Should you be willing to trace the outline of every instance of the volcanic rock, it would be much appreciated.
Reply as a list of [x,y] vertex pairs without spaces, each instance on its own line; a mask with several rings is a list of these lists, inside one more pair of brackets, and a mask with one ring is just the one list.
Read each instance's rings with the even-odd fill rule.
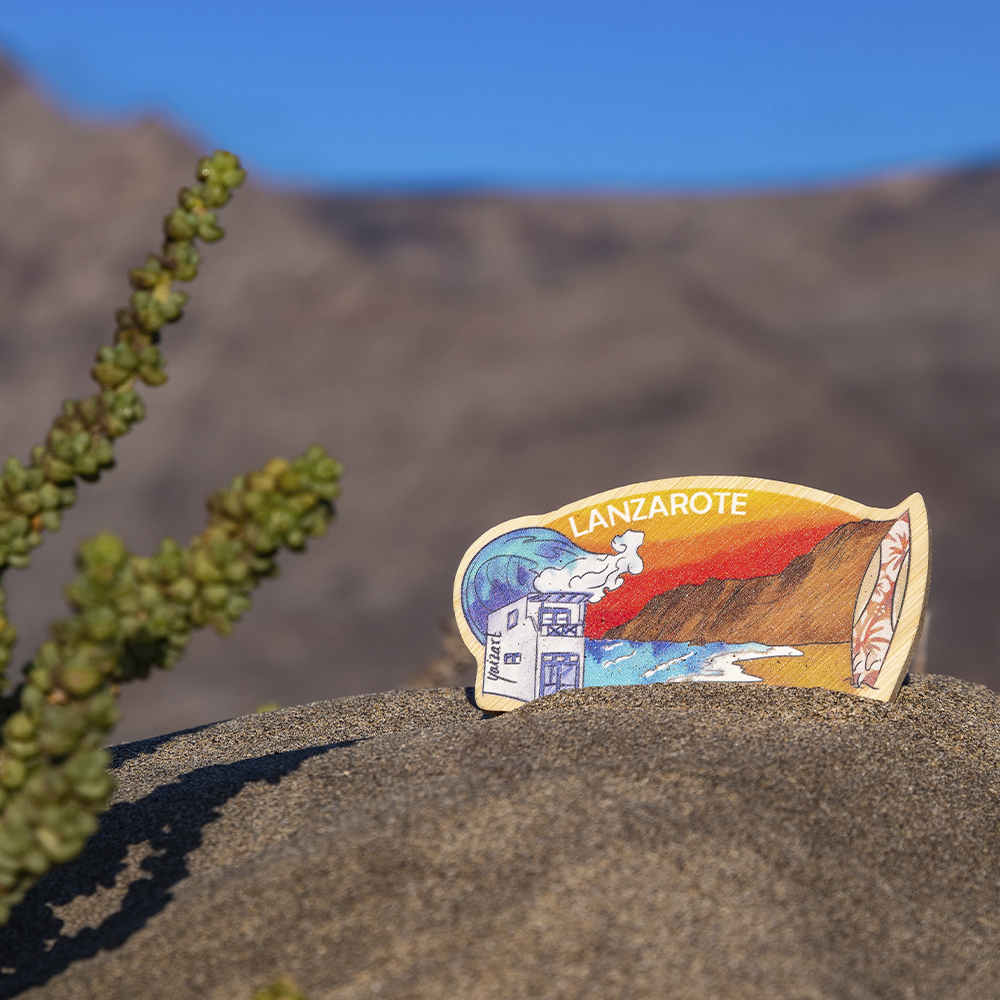
[[[177,669],[125,688],[119,739],[129,740],[247,713],[265,701],[290,705],[400,686],[439,650],[456,567],[469,544],[491,526],[626,484],[691,474],[735,474],[799,483],[876,506],[891,507],[916,490],[925,497],[935,546],[928,665],[1000,687],[1000,534],[994,530],[1000,475],[1000,171],[994,166],[821,189],[701,196],[448,194],[282,191],[262,186],[251,162],[251,179],[221,214],[228,238],[208,248],[183,321],[163,331],[170,382],[143,394],[150,416],[116,445],[118,468],[80,491],[78,504],[34,556],[30,572],[5,574],[11,618],[22,634],[15,663],[29,660],[63,605],[77,542],[102,530],[116,530],[139,555],[154,552],[166,533],[185,543],[204,527],[204,498],[238,473],[321,440],[347,467],[336,525],[305,556],[283,558],[281,580],[260,587],[253,608],[230,641],[199,633]],[[160,221],[204,148],[159,121],[87,121],[50,106],[28,82],[0,73],[0,454],[25,458],[45,434],[63,398],[89,395],[94,354],[114,333],[114,314],[130,293],[125,273],[159,245]]]

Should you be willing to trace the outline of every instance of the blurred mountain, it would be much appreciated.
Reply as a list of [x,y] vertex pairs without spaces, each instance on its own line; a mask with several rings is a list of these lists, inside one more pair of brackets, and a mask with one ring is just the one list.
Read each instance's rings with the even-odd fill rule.
[[[59,591],[79,538],[110,526],[139,551],[151,551],[164,532],[186,540],[201,528],[204,497],[239,471],[321,439],[347,467],[337,525],[303,557],[286,557],[283,580],[260,588],[254,609],[230,641],[201,635],[176,670],[127,689],[118,739],[130,739],[243,713],[269,699],[288,704],[398,686],[440,651],[440,621],[450,615],[453,573],[466,547],[484,530],[506,518],[548,510],[616,485],[683,474],[732,473],[799,482],[883,507],[922,491],[932,527],[934,571],[928,670],[999,686],[1000,535],[996,525],[1000,475],[1000,167],[898,179],[847,188],[760,195],[684,198],[328,195],[279,192],[248,185],[224,212],[228,239],[208,249],[184,322],[164,332],[170,383],[145,393],[150,417],[118,446],[119,468],[86,489],[62,531],[38,551],[32,571],[5,575],[24,660],[63,607]],[[91,393],[87,371],[128,292],[124,271],[157,246],[160,220],[201,150],[155,120],[115,126],[71,119],[47,104],[7,66],[0,69],[0,425],[4,449],[23,457],[44,434],[61,398]]]

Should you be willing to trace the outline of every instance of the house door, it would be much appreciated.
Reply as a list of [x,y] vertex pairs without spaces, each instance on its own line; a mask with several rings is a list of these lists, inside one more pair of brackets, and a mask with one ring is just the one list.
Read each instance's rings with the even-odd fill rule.
[[540,671],[539,697],[569,688],[575,688],[580,686],[580,656],[575,653],[545,653],[541,654]]

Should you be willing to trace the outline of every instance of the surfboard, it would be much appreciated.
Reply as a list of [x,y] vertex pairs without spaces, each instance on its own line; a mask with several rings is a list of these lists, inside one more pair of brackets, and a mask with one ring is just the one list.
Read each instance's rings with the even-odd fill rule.
[[744,477],[698,475],[633,484],[585,498],[545,514],[512,519],[485,532],[466,551],[454,579],[454,608],[461,637],[478,661],[475,700],[486,711],[507,711],[563,690],[629,684],[725,682],[820,687],[887,702],[896,697],[916,648],[926,609],[930,563],[930,541],[924,499],[916,492],[894,508],[877,508],[804,486]]

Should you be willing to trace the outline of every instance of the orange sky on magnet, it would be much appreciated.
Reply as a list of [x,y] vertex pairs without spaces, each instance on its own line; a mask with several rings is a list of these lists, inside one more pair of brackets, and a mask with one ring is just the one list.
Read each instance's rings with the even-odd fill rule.
[[[726,513],[718,514],[718,496],[714,496],[711,512],[702,515],[678,513],[624,524],[618,516],[612,528],[607,508],[609,503],[621,511],[623,500],[604,501],[583,506],[547,523],[589,551],[610,553],[612,539],[627,530],[642,530],[646,536],[638,550],[645,568],[639,576],[625,575],[623,585],[586,610],[586,636],[600,639],[607,630],[632,619],[653,596],[683,584],[699,584],[709,579],[748,578],[779,573],[798,555],[809,551],[836,526],[856,518],[812,500],[764,491],[748,491],[745,516],[731,514],[731,497],[722,500]],[[641,514],[649,510],[656,493],[634,493],[625,498],[631,502],[629,510]],[[610,523],[606,528],[597,524],[592,532],[576,537],[568,519],[573,516],[577,532],[586,530],[593,507]],[[665,507],[670,510],[670,492],[661,492]],[[645,504],[636,511],[636,498],[645,497]],[[690,497],[697,489],[680,490]]]

